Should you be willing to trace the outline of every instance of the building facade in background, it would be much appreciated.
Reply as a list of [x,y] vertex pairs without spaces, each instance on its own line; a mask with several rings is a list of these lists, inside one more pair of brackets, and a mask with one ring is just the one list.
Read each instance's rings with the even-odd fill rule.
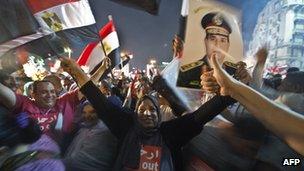
[[252,41],[250,42],[249,47],[248,55],[253,54],[257,51],[257,49],[263,45],[265,45],[270,49],[269,53],[268,60],[266,64],[266,68],[271,68],[276,67],[280,68],[293,67],[299,67],[302,71],[304,68],[304,5],[304,0],[270,0],[261,12],[260,12],[255,29],[254,29]]

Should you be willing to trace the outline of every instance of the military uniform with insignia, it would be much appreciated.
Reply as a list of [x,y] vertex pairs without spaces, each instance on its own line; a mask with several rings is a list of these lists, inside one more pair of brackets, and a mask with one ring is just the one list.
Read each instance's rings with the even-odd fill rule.
[[[199,89],[201,88],[200,81],[200,77],[204,68],[204,67],[208,66],[209,68],[208,58],[206,54],[205,56],[197,61],[187,64],[184,65],[180,67],[179,74],[177,82],[177,86],[181,87]],[[202,19],[201,22],[202,27],[204,28],[206,32],[206,36],[209,35],[219,35],[224,36],[229,38],[230,32],[231,34],[231,29],[229,25],[224,19],[224,17],[219,13],[214,12],[206,14]]]
[[201,88],[200,81],[200,76],[202,72],[204,66],[209,66],[207,61],[207,57],[205,55],[205,57],[197,61],[181,66],[180,69],[178,78],[177,82],[177,86],[189,88],[199,89]]

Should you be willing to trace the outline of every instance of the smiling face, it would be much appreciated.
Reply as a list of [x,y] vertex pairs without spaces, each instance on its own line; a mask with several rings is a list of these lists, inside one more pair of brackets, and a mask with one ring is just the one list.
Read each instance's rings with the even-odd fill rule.
[[57,97],[55,89],[52,83],[43,81],[45,82],[39,82],[34,86],[33,95],[34,98],[36,103],[39,107],[46,108],[50,108],[54,107],[55,103],[56,103]]
[[220,49],[225,52],[228,52],[229,48],[229,38],[227,36],[212,34],[208,34],[205,39],[206,54],[207,54],[208,59],[210,59],[212,54],[214,54],[214,53],[218,56],[220,64],[221,63],[222,63],[224,59],[224,55],[221,53],[219,53],[218,49]]
[[144,128],[148,129],[152,129],[156,127],[158,123],[159,118],[158,117],[157,109],[156,107],[150,99],[145,99],[140,103],[137,111],[138,115],[138,121]]

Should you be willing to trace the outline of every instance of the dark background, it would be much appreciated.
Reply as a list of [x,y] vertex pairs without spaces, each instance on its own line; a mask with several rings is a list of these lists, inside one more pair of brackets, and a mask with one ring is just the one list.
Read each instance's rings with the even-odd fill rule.
[[[158,15],[152,15],[147,12],[128,7],[106,0],[89,0],[91,7],[97,23],[95,27],[91,27],[85,31],[93,32],[100,28],[108,22],[108,15],[112,15],[114,20],[120,41],[121,47],[121,51],[125,51],[134,55],[134,57],[131,61],[131,66],[144,69],[147,62],[152,58],[162,62],[167,62],[171,61],[172,57],[171,45],[173,37],[179,30],[179,22],[182,0],[161,0],[159,8]],[[35,20],[29,16],[32,15],[27,11],[23,10],[26,6],[23,0],[0,0],[0,43],[1,43],[19,36],[29,34],[38,27]],[[268,0],[218,0],[233,6],[242,12],[242,25],[245,53],[251,39],[253,30],[255,26],[259,11],[264,7]],[[59,33],[49,36],[46,40],[29,43],[28,47],[30,47],[33,52],[42,51],[40,55],[44,56],[50,52],[48,50],[44,44],[48,44],[57,53],[61,50],[60,46],[71,43],[66,41],[66,39],[72,40],[73,48],[73,57],[77,59],[85,44],[94,39],[94,35],[89,38],[78,37],[79,32],[71,32],[66,35]],[[6,58],[10,58],[14,53],[7,53]],[[62,44],[58,43],[63,42]]]

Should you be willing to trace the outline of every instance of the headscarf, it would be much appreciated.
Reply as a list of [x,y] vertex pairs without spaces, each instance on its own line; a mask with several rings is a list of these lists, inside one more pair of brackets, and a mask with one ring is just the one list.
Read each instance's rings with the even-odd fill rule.
[[[138,168],[140,160],[140,154],[141,146],[143,143],[152,145],[161,146],[162,146],[162,138],[159,130],[160,122],[160,109],[159,104],[157,99],[151,95],[145,95],[137,101],[134,116],[134,121],[135,125],[130,130],[127,134],[122,144],[122,145],[119,156],[118,157],[118,161],[120,160],[121,161],[123,166],[125,167],[132,168]],[[138,117],[137,112],[139,106],[143,101],[147,99],[151,101],[156,108],[156,110],[158,117],[158,123],[156,127],[152,129],[146,129],[138,122],[137,117]],[[115,169],[119,169],[121,168],[117,168]]]

